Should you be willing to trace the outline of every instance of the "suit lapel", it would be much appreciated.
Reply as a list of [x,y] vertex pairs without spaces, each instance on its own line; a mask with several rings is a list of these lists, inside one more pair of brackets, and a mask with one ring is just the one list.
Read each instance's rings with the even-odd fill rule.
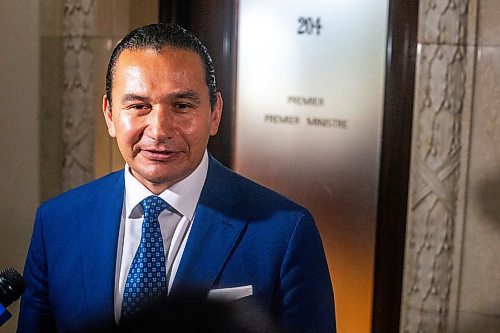
[[94,190],[96,194],[80,212],[79,230],[81,243],[82,257],[83,280],[86,298],[90,315],[97,325],[114,325],[114,293],[117,245],[124,193],[124,181],[123,172],[118,172],[105,181],[100,183]]
[[245,221],[231,217],[236,204],[239,200],[240,194],[237,186],[231,182],[232,174],[211,157],[209,164],[209,169],[196,211],[192,227],[186,245],[171,291],[171,295],[196,292],[205,294],[213,287],[228,257],[237,243],[241,234],[244,230],[246,225]]

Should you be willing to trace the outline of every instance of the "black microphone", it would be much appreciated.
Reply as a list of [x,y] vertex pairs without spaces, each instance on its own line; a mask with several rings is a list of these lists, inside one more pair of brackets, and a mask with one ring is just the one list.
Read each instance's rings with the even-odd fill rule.
[[0,272],[0,326],[2,326],[6,321],[10,319],[12,315],[6,308],[15,301],[19,299],[19,298],[24,291],[26,287],[24,280],[21,274],[12,268],[8,268]]

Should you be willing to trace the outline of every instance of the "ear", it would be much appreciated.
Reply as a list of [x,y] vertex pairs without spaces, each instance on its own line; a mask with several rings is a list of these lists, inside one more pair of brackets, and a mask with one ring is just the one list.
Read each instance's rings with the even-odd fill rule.
[[213,136],[218,132],[218,130],[221,118],[223,106],[223,101],[220,92],[216,92],[216,103],[212,111],[211,112],[211,122],[210,135]]
[[115,126],[113,120],[111,105],[108,100],[106,95],[104,95],[103,98],[102,106],[102,110],[106,123],[108,130],[109,135],[112,137],[116,137],[116,133]]

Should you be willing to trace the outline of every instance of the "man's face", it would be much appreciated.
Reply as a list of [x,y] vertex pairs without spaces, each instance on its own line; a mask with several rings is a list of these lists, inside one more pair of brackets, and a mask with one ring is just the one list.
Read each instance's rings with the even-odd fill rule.
[[124,50],[119,57],[115,67],[112,90],[112,107],[105,95],[103,99],[103,111],[110,136],[116,137],[120,152],[129,166],[133,175],[153,193],[158,194],[191,174],[200,163],[208,143],[209,137],[217,133],[222,109],[222,99],[218,92],[216,107],[211,111],[208,89],[206,84],[204,67],[200,56],[192,51],[167,47],[158,52],[151,50]]

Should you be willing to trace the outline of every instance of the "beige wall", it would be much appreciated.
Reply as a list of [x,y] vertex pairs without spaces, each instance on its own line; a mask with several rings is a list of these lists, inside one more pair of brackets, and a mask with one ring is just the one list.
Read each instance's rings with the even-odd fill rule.
[[500,5],[499,0],[479,0],[478,4],[477,19],[477,38],[475,55],[474,78],[472,85],[472,100],[471,135],[468,178],[466,193],[465,217],[463,243],[462,271],[460,275],[459,296],[457,311],[457,332],[464,333],[478,332],[485,333],[500,332]]
[[[38,116],[39,104],[39,59],[38,18],[39,6],[38,1],[21,0],[17,1],[0,1],[0,8],[0,134],[0,155],[3,161],[0,165],[0,270],[10,267],[22,272],[30,236],[35,210],[39,202],[39,145],[38,130],[39,120]],[[15,318],[0,328],[0,332],[13,332],[17,318]],[[18,302],[8,309],[17,314]]]

